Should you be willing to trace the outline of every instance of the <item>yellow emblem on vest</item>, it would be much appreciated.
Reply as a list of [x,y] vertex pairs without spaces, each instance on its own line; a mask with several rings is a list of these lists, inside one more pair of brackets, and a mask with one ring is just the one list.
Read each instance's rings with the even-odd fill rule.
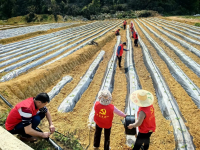
[[153,114],[154,110],[153,111],[153,107],[150,108],[151,114]]
[[101,109],[99,113],[99,114],[104,115],[106,115],[106,109]]

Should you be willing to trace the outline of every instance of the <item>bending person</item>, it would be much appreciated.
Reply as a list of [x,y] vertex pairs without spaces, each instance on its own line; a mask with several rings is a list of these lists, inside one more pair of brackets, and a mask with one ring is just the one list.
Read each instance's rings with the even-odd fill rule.
[[120,35],[119,31],[121,30],[119,29],[118,28],[115,32],[116,37],[117,36]]
[[139,150],[141,147],[143,143],[144,145],[144,150],[148,150],[150,141],[150,137],[153,132],[155,132],[156,127],[154,110],[153,103],[154,99],[153,94],[145,90],[137,90],[130,95],[130,100],[131,98],[132,102],[139,106],[139,109],[137,113],[138,120],[134,123],[133,124],[129,124],[128,128],[130,129],[138,127],[139,131],[135,144],[133,150]]
[[[29,98],[18,103],[10,112],[7,118],[5,125],[6,129],[12,134],[19,134],[21,135],[20,139],[23,141],[34,141],[38,140],[35,137],[47,138],[51,135],[49,134],[55,132],[55,128],[52,122],[50,113],[49,112],[45,105],[50,102],[49,96],[45,93],[39,93],[35,98],[33,97]],[[38,132],[36,129],[40,122],[46,115],[46,117],[49,123],[49,126],[50,132]]]
[[126,115],[121,111],[117,109],[114,105],[110,104],[112,99],[112,97],[111,93],[107,90],[102,90],[104,91],[100,91],[99,99],[100,100],[96,102],[94,108],[95,111],[94,120],[96,122],[96,126],[94,138],[94,149],[97,150],[99,149],[101,136],[102,128],[104,128],[104,150],[108,150],[110,149],[109,144],[110,146],[110,136],[112,124],[113,116],[114,118],[114,113],[122,117],[126,117]]

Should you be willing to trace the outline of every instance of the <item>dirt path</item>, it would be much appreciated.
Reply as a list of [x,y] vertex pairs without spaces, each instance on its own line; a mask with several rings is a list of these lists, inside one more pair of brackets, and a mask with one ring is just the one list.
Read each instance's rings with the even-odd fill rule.
[[[191,98],[182,87],[171,75],[167,66],[163,60],[159,57],[156,51],[147,40],[146,38],[138,27],[137,28],[137,29],[143,41],[147,46],[150,51],[151,55],[152,56],[155,63],[157,65],[166,81],[168,85],[178,104],[180,110],[183,116],[186,120],[187,122],[185,123],[189,130],[188,130],[193,138],[194,143],[197,148],[199,148],[200,146],[200,144],[199,140],[200,134],[196,131],[198,131],[199,125],[196,121],[200,119],[199,112],[200,114],[200,111],[194,103]],[[187,71],[189,71],[190,70],[185,71],[186,67],[184,68],[182,68],[184,72],[188,74],[189,75]],[[166,47],[162,47],[166,50],[169,49]],[[177,56],[171,55],[169,56],[171,57],[175,57]],[[179,61],[179,59],[177,57],[175,61]],[[198,81],[200,80],[196,80],[196,83],[200,82]],[[182,63],[178,63],[179,66]],[[162,45],[160,42],[159,45]],[[191,78],[191,79],[195,80],[192,78]]]

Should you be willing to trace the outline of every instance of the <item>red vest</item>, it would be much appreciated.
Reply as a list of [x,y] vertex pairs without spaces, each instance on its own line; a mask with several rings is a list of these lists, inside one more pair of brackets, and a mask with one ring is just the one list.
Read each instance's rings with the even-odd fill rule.
[[19,113],[18,110],[19,108],[24,107],[29,108],[31,110],[32,114],[32,116],[35,116],[37,113],[39,109],[36,109],[35,106],[34,101],[32,96],[31,98],[29,98],[25,100],[22,101],[15,106],[10,112],[8,116],[6,121],[5,126],[7,130],[11,130],[14,129],[15,126],[21,122],[22,122],[22,118]]
[[[122,56],[123,52],[123,48],[124,50],[123,45],[123,44],[118,45],[121,46],[120,52],[120,56]],[[118,52],[118,49],[117,50]],[[117,53],[117,55],[118,55],[118,54]]]
[[150,107],[139,107],[139,109],[137,113],[137,116],[139,116],[139,112],[142,111],[146,114],[146,116],[142,123],[138,128],[139,128],[139,132],[142,133],[148,133],[151,129],[154,133],[156,128],[155,118],[154,109],[153,105],[148,106]]
[[137,36],[135,31],[133,35],[134,39],[138,39],[138,34]]
[[124,20],[123,25],[126,25],[128,23],[125,21]]
[[119,33],[119,31],[118,29],[115,33],[115,34]]
[[94,109],[95,111],[94,120],[99,127],[108,129],[111,128],[112,124],[113,117],[114,117],[113,113],[114,109],[114,105],[111,104],[107,105],[103,105],[99,103],[101,102],[97,101],[95,104]]

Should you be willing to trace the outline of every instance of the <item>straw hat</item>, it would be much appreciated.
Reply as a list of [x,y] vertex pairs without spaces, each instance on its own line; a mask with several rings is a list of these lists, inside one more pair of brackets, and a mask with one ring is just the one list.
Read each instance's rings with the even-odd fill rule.
[[148,92],[150,91],[142,90],[136,90],[138,91],[134,91],[130,96],[131,101],[137,105],[141,107],[147,107],[153,104],[154,98],[152,94],[153,93]]
[[111,103],[112,97],[112,96],[109,90],[103,90],[99,92],[99,97],[98,95],[99,100],[102,105],[109,105]]

